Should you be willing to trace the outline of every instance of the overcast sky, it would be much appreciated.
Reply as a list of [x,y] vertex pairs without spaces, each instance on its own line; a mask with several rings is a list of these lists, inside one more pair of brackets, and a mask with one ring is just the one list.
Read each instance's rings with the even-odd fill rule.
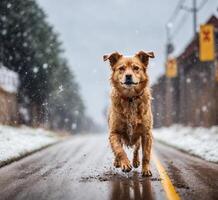
[[[149,72],[151,83],[154,83],[157,79],[164,71],[164,59],[166,38],[165,27],[168,20],[171,16],[179,0],[80,0],[37,0],[48,16],[48,21],[54,26],[55,30],[60,35],[60,39],[63,43],[63,48],[66,50],[65,55],[69,62],[80,86],[82,96],[86,106],[88,115],[100,123],[104,123],[103,110],[108,103],[109,83],[108,79],[110,74],[109,65],[103,62],[102,56],[107,53],[118,51],[124,54],[130,55],[135,53],[140,50],[155,51],[156,58],[150,64]],[[175,35],[173,40],[176,48],[175,54],[179,54],[191,39],[193,34],[192,19],[191,12],[184,16],[187,11],[181,11],[173,17],[174,20],[171,32]],[[205,22],[214,13],[217,17],[217,10],[218,4],[217,0],[198,0],[198,5],[205,1],[206,3],[202,9],[198,13],[198,25]],[[184,5],[191,6],[192,0],[184,0]]]

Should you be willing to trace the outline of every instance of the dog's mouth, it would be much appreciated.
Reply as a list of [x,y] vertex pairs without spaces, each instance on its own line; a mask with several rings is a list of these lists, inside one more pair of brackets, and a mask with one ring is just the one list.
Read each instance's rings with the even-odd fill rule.
[[132,86],[140,84],[138,83],[140,82],[127,81],[123,82],[121,82],[121,85],[124,85],[129,87]]

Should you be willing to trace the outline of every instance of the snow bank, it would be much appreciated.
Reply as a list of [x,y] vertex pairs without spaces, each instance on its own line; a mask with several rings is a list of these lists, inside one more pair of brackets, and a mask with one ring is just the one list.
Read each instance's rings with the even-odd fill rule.
[[60,138],[53,133],[52,132],[41,129],[36,129],[25,127],[18,128],[7,126],[0,125],[0,166],[24,156],[28,154],[41,148],[56,142],[60,139]]
[[155,139],[177,148],[184,151],[188,152],[192,154],[200,157],[206,160],[214,162],[218,162],[218,127],[216,126],[209,128],[204,128],[200,127],[196,128],[189,127],[185,127],[181,125],[174,125],[170,127],[166,127],[158,129],[154,129],[153,134]]

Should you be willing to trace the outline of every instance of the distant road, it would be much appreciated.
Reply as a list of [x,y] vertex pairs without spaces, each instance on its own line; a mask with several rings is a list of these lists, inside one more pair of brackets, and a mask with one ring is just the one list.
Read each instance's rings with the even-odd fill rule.
[[[107,139],[107,135],[87,135],[85,136],[75,136],[68,140],[55,145],[31,155],[19,161],[13,163],[0,169],[0,199],[3,200],[62,200],[75,200],[79,199],[84,200],[102,200],[106,199],[111,200],[124,200],[133,199],[142,200],[161,199],[210,200],[217,199],[218,195],[218,165],[210,163],[183,153],[169,147],[156,143],[154,150],[156,161],[152,158],[152,166],[153,178],[141,178],[139,169],[132,171],[127,175],[112,167],[112,154]],[[168,175],[169,181],[173,185],[165,187],[167,183],[166,171]],[[160,176],[158,169],[160,170],[160,166],[164,168],[165,172]],[[176,190],[177,194],[173,194]]]

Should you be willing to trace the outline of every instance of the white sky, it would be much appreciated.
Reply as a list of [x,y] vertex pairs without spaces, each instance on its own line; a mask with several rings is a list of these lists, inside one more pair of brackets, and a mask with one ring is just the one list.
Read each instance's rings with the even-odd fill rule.
[[[88,115],[99,123],[103,123],[105,119],[102,114],[104,109],[108,103],[109,83],[108,79],[110,74],[108,64],[103,62],[102,56],[107,53],[118,51],[124,54],[130,55],[140,50],[155,51],[156,58],[152,62],[150,66],[149,73],[152,84],[158,77],[158,76],[164,72],[164,61],[166,37],[165,28],[166,23],[172,14],[179,0],[122,0],[63,0],[59,1],[49,0],[37,0],[48,16],[48,20],[59,34],[65,50],[65,54],[75,74],[81,89],[81,93],[86,106]],[[180,23],[183,16],[186,11],[181,11],[175,19],[172,32],[181,24],[181,28],[173,40],[176,48],[175,54],[180,53],[191,39],[193,34],[192,19],[192,14],[188,14],[187,18]],[[205,22],[213,13],[217,16],[218,0],[209,0],[205,5],[198,13],[198,25]],[[186,6],[191,6],[192,0],[184,0]],[[200,5],[203,0],[198,0],[198,5]]]

